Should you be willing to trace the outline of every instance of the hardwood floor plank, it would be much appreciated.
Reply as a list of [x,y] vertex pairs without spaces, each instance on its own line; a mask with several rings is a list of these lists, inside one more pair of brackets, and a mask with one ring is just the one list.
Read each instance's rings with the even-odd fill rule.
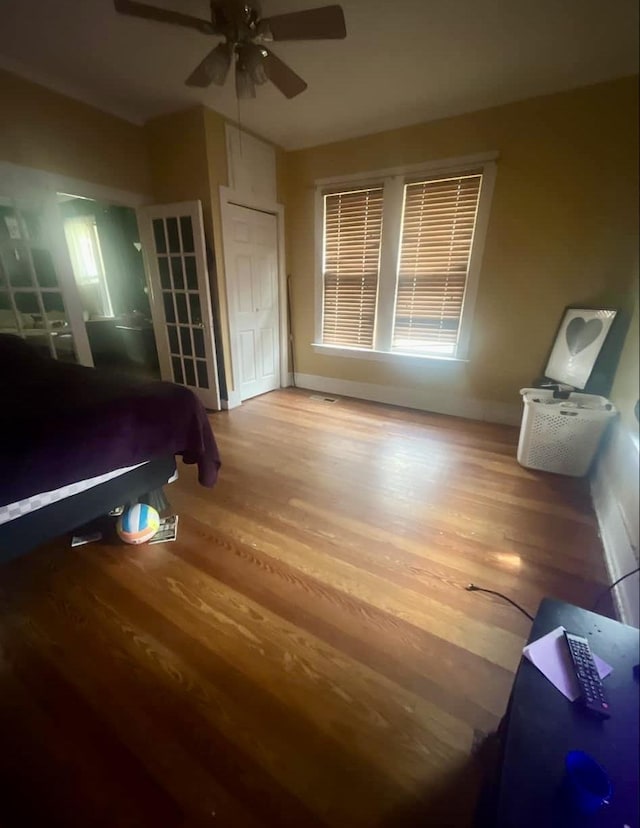
[[[299,804],[295,808],[296,797],[303,796],[322,815],[332,805],[308,790],[310,779],[320,779],[333,790],[344,790],[344,795],[374,787],[393,804],[399,796],[384,776],[377,775],[371,762],[353,763],[350,751],[343,750],[327,734],[322,722],[310,727],[306,710],[297,711],[282,698],[284,685],[280,683],[272,687],[265,681],[258,683],[244,673],[233,652],[222,646],[221,641],[227,631],[205,622],[191,623],[174,605],[161,607],[160,613],[154,605],[153,594],[149,605],[137,599],[137,581],[121,588],[113,579],[95,577],[102,595],[126,596],[127,617],[142,619],[145,627],[159,640],[171,640],[174,651],[180,654],[180,664],[176,661],[172,670],[188,677],[190,685],[197,686],[207,702],[204,708],[196,698],[203,725],[188,728],[195,733],[205,728],[210,737],[217,731],[229,742],[215,750],[228,762],[235,744],[253,764],[249,767],[234,767],[224,775],[225,783],[234,788],[243,780],[237,793],[245,802],[255,800],[254,791],[262,791],[264,797],[278,791],[278,798],[269,810],[275,825],[316,824],[311,814]],[[241,623],[237,623],[221,609],[215,619],[226,628],[231,627],[229,639],[233,641],[237,632],[262,648],[262,641]],[[302,743],[306,752],[292,765],[289,758]],[[203,746],[190,744],[190,750],[200,754]],[[266,803],[255,801],[262,814]],[[354,772],[344,771],[354,763]],[[149,579],[142,579],[141,583],[149,586]],[[187,586],[181,581],[183,593]],[[238,771],[236,778],[230,771]]]
[[[254,603],[180,560],[166,561],[161,578],[139,558],[136,563],[137,575],[126,569],[127,587],[159,609],[177,625],[188,630],[260,686],[268,688],[270,675],[282,676],[276,692],[292,714],[296,712],[310,718],[335,740],[359,754],[361,763],[382,761],[388,774],[390,760],[389,751],[393,753],[393,774],[399,784],[407,784],[416,768],[415,756],[440,764],[441,758],[470,748],[472,733],[468,727],[431,706],[427,701],[415,697],[373,672],[273,613],[265,606]],[[392,722],[394,729],[394,744],[389,746],[387,737]],[[236,646],[239,635],[244,643],[242,650]],[[338,722],[351,721],[348,729]],[[360,732],[366,732],[366,739],[360,740]],[[113,572],[112,577],[119,579],[119,572]]]
[[[22,752],[30,739],[21,731],[16,732],[15,721],[38,723],[31,736],[30,756],[39,751],[38,744],[47,733],[56,747],[56,761],[41,771],[44,782],[53,773],[58,778],[55,786],[43,786],[42,795],[31,803],[22,796],[22,816],[15,815],[17,825],[29,824],[24,820],[24,810],[35,806],[43,824],[50,824],[50,815],[57,820],[60,816],[60,800],[70,801],[77,815],[85,801],[87,822],[108,826],[118,822],[135,826],[152,817],[157,826],[174,826],[182,817],[182,811],[161,785],[154,781],[121,742],[117,740],[72,684],[64,678],[56,667],[41,657],[43,639],[36,625],[30,623],[28,636],[18,637],[6,634],[11,627],[4,615],[2,642],[4,668],[19,688],[18,705],[30,700],[32,708],[18,716],[2,693],[3,750],[11,757],[9,774],[2,774],[3,786],[12,778],[12,789],[17,785],[24,790],[33,789],[33,779],[23,778],[24,764],[15,761],[14,749],[19,745]],[[61,725],[70,704],[73,708],[73,717]],[[92,785],[95,778],[102,780],[99,788]],[[78,789],[83,792],[82,797],[77,796]],[[19,631],[26,632],[23,623]],[[47,801],[52,794],[55,801]]]
[[[145,635],[137,636],[132,650],[122,646],[107,625],[95,622],[96,605],[79,607],[67,582],[64,602],[58,600],[54,591],[46,601],[31,607],[28,626],[23,625],[23,638],[33,649],[37,648],[47,669],[56,669],[73,690],[67,697],[67,718],[74,727],[78,698],[86,698],[94,707],[94,716],[105,719],[105,724],[124,748],[130,751],[157,781],[162,791],[170,794],[189,818],[200,818],[215,811],[231,824],[254,828],[262,822],[249,815],[242,804],[234,802],[227,789],[218,783],[210,767],[206,769],[181,744],[183,733],[181,729],[172,730],[172,698],[164,682],[157,680],[157,673],[146,671],[138,659],[140,649],[144,649],[146,658],[165,672],[171,664],[162,648]],[[113,798],[120,813],[112,813],[113,821],[106,824],[128,825],[130,817],[123,799]],[[118,627],[128,641],[134,640],[131,629],[118,614]],[[177,681],[183,676],[177,667],[170,673]],[[136,820],[133,824],[145,825],[152,815],[146,814],[145,819]],[[47,695],[48,685],[44,682],[40,691]],[[76,796],[80,801],[85,792],[83,788]],[[167,824],[178,825],[177,819]],[[101,750],[99,742],[93,750]],[[64,639],[63,648],[57,643]]]
[[[260,498],[252,494],[249,499],[225,497],[221,502],[225,509],[237,515],[251,516],[264,527],[282,535],[284,543],[291,538],[303,543],[312,543],[315,549],[329,558],[333,557],[433,598],[444,592],[448,603],[455,603],[451,591],[452,587],[458,590],[457,605],[465,606],[470,597],[464,590],[471,576],[477,580],[490,574],[489,569],[476,563],[481,553],[484,557],[487,553],[486,547],[465,559],[462,551],[453,558],[450,551],[435,554],[420,542],[409,552],[395,544],[384,542],[341,527],[341,531],[337,533],[321,529],[326,523],[316,521],[290,501],[288,510],[274,514],[268,508],[260,509]],[[504,613],[504,607],[494,602],[482,619],[510,630],[514,624],[510,613]],[[490,575],[503,588],[518,591],[520,578],[512,571]],[[181,509],[200,512],[207,507],[197,503],[197,493],[189,499],[180,499]],[[548,572],[543,576],[546,585],[553,581],[553,574]],[[529,580],[536,581],[535,574],[531,573]],[[246,548],[255,549],[255,543]],[[463,548],[459,541],[457,549]]]
[[547,593],[588,607],[607,579],[586,482],[532,472],[516,463],[517,429],[342,399],[334,404],[316,403],[308,392],[287,389],[211,416],[224,463],[216,489],[199,488],[195,467],[180,465],[180,479],[166,490],[180,520],[177,542],[132,548],[111,539],[72,550],[64,538],[4,566],[0,572],[0,723],[6,747],[0,760],[0,774],[11,786],[0,822],[10,828],[26,825],[183,828],[285,826],[360,828],[436,825],[468,826],[484,758],[470,755],[476,735],[493,730],[503,712],[528,628],[527,620],[498,598],[464,591],[469,581],[504,592],[532,611]]
[[[527,514],[495,503],[487,505],[486,501],[474,503],[468,497],[458,502],[441,486],[434,494],[432,485],[403,496],[396,490],[393,495],[383,496],[377,482],[372,486],[356,485],[343,479],[334,482],[329,475],[325,481],[313,470],[297,470],[295,487],[292,492],[293,497],[312,502],[322,508],[339,513],[341,503],[349,503],[349,515],[369,524],[378,525],[384,520],[383,528],[389,528],[390,517],[393,522],[392,528],[409,525],[427,532],[453,533],[458,537],[498,544],[504,542],[504,536],[511,528],[515,516],[521,533],[524,526],[538,527],[540,521],[537,515],[528,518]],[[581,541],[589,542],[594,536],[593,519],[585,522],[562,519],[557,520],[551,516],[546,518],[560,542],[564,540],[565,546],[572,548],[565,540],[578,536]],[[252,490],[252,477],[232,470],[234,490]],[[275,487],[290,492],[293,488],[286,473],[269,473]],[[416,499],[420,505],[416,509]]]
[[[522,647],[522,636],[489,626],[465,615],[451,606],[431,600],[427,601],[413,591],[406,590],[352,565],[335,558],[329,559],[312,546],[289,539],[286,545],[282,545],[280,536],[260,523],[247,517],[239,524],[233,514],[213,503],[203,504],[200,519],[237,542],[262,548],[270,554],[309,575],[325,582],[351,596],[365,601],[383,611],[405,620],[454,644],[458,644],[508,670],[513,670],[519,660]],[[364,533],[371,532],[362,523]]]
[[[294,537],[303,537],[305,533],[314,535],[314,541],[321,544],[332,543],[334,554],[360,554],[379,563],[393,557],[393,573],[396,563],[412,567],[412,572],[419,576],[421,566],[429,564],[445,566],[452,574],[452,583],[465,586],[470,579],[479,580],[490,575],[501,588],[517,591],[519,583],[534,584],[540,581],[540,595],[552,585],[568,600],[573,600],[573,596],[565,593],[576,584],[578,596],[584,594],[585,585],[590,584],[600,590],[603,586],[584,579],[584,549],[579,549],[576,554],[562,556],[543,548],[529,546],[502,538],[492,544],[473,538],[465,538],[456,533],[439,531],[421,526],[417,533],[408,525],[402,538],[408,538],[411,544],[404,549],[396,542],[397,536],[388,533],[381,541],[372,539],[370,533],[364,546],[359,531],[351,531],[343,524],[335,531],[333,515],[330,521],[317,520],[296,506],[296,500],[289,500],[285,507],[273,508],[273,497],[246,483],[241,487],[227,488],[217,501],[235,512],[256,514],[268,525]],[[190,512],[198,509],[197,501],[182,499],[181,504],[187,504]],[[188,490],[191,496],[197,498],[199,494],[195,485]],[[598,538],[594,536],[596,543],[589,539],[593,548],[597,550]],[[186,499],[188,493],[184,487],[179,496]],[[565,579],[568,572],[575,576],[570,580]],[[453,573],[460,573],[458,581]]]
[[[477,728],[481,720],[485,730],[490,731],[504,711],[512,679],[510,671],[501,671],[463,648],[456,652],[456,670],[451,670],[451,645],[398,618],[380,611],[364,601],[359,601],[276,560],[251,547],[238,545],[212,534],[204,524],[193,521],[194,526],[187,529],[195,538],[183,546],[179,556],[257,602],[270,607],[273,611],[418,695],[440,701],[458,718]],[[476,679],[472,693],[457,683],[460,668],[473,672]]]

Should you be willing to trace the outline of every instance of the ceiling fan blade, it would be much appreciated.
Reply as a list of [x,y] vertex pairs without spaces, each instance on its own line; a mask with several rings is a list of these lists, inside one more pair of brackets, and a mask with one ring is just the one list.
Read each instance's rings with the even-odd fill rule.
[[323,7],[279,15],[261,20],[258,27],[259,32],[268,38],[270,36],[274,41],[289,40],[334,39],[341,39],[346,37],[346,28],[343,10],[339,5],[330,5]]
[[164,23],[172,24],[191,28],[206,34],[216,33],[214,27],[210,21],[185,15],[179,12],[160,8],[132,0],[114,0],[115,10],[119,13]]
[[225,82],[232,62],[233,48],[229,43],[225,42],[219,44],[207,55],[186,80],[186,85],[197,87],[207,87],[212,83],[222,86]]
[[288,98],[292,98],[304,91],[307,87],[307,83],[273,53],[263,47],[260,47],[263,53],[263,64],[265,72],[270,81]]

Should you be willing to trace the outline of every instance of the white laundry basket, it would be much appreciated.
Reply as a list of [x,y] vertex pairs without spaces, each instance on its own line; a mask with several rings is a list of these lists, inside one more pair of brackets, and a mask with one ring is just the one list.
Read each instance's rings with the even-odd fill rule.
[[588,471],[608,423],[617,413],[612,403],[604,397],[572,392],[566,400],[554,399],[553,390],[526,388],[520,391],[524,404],[524,409],[517,455],[518,462],[525,467],[576,477],[584,476]]

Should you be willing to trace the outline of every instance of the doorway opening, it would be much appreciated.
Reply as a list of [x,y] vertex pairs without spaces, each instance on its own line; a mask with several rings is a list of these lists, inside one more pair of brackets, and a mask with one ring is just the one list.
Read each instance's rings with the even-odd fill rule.
[[69,362],[78,362],[77,344],[63,286],[59,279],[60,271],[53,254],[47,229],[46,215],[39,204],[19,204],[12,198],[0,197],[0,334],[9,334],[27,340],[32,348],[42,355]]
[[143,378],[160,379],[160,373],[136,212],[132,208],[110,204],[65,193],[57,193],[57,200],[93,360],[96,367],[111,369]]

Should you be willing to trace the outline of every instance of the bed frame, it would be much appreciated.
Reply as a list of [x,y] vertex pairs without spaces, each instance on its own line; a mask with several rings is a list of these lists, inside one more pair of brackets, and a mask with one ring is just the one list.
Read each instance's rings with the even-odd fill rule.
[[0,525],[0,563],[14,558],[53,538],[71,531],[104,515],[119,506],[139,502],[145,495],[145,502],[153,501],[151,505],[163,505],[162,489],[176,472],[175,456],[170,455],[151,461],[128,472],[89,489]]

